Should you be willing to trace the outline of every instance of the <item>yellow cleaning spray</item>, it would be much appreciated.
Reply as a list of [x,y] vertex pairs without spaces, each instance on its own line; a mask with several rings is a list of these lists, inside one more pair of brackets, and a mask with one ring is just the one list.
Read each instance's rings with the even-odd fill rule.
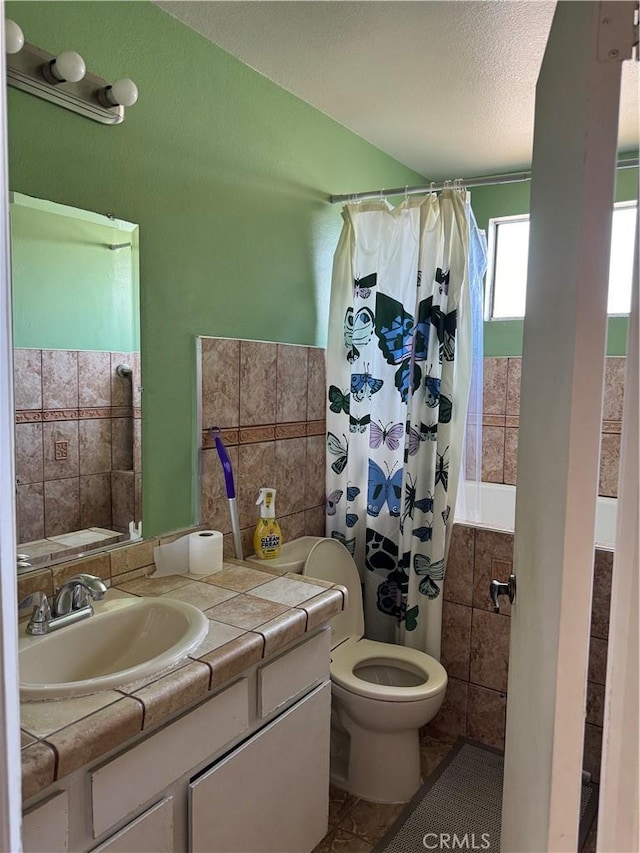
[[276,490],[272,488],[261,488],[255,505],[260,506],[260,516],[255,529],[253,542],[255,554],[262,559],[275,559],[279,554],[282,543],[282,535],[280,527],[275,518],[275,498]]

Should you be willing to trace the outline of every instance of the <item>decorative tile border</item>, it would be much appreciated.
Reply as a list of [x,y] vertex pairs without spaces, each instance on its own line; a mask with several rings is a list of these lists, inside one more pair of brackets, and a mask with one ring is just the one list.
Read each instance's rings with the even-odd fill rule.
[[105,407],[69,409],[33,410],[16,410],[15,419],[15,424],[28,423],[85,420],[132,417],[137,419],[141,418],[141,407],[120,406],[118,407]]
[[[325,434],[325,421],[315,420],[278,424],[273,424],[224,429],[220,431],[221,437],[226,446],[233,446],[287,439],[300,438]],[[202,449],[215,448],[215,442],[210,436],[208,430],[204,429],[202,433]]]

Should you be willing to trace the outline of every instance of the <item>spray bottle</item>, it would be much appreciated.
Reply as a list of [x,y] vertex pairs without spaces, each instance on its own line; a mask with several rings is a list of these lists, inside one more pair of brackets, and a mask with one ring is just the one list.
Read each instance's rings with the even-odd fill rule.
[[255,530],[253,543],[255,554],[262,559],[275,559],[279,554],[282,543],[282,535],[280,527],[275,518],[275,498],[276,490],[272,488],[261,488],[255,505],[260,506],[260,515]]

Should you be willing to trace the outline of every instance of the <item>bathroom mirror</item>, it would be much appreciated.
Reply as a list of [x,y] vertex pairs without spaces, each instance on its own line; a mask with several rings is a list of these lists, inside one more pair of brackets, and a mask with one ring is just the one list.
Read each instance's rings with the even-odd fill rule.
[[18,573],[76,557],[82,553],[116,544],[135,536],[141,520],[139,288],[137,225],[114,218],[14,193],[10,197],[13,315]]

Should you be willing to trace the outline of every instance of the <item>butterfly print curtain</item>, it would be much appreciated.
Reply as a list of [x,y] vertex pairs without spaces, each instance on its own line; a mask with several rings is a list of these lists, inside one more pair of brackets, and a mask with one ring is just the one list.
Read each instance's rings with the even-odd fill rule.
[[353,555],[363,580],[366,634],[370,638],[409,645],[440,657],[442,588],[456,496],[469,389],[472,350],[469,287],[470,225],[465,192],[446,190],[440,195],[408,200],[395,209],[383,201],[346,205],[343,210],[343,228],[334,260],[327,355],[327,534],[341,541]]

